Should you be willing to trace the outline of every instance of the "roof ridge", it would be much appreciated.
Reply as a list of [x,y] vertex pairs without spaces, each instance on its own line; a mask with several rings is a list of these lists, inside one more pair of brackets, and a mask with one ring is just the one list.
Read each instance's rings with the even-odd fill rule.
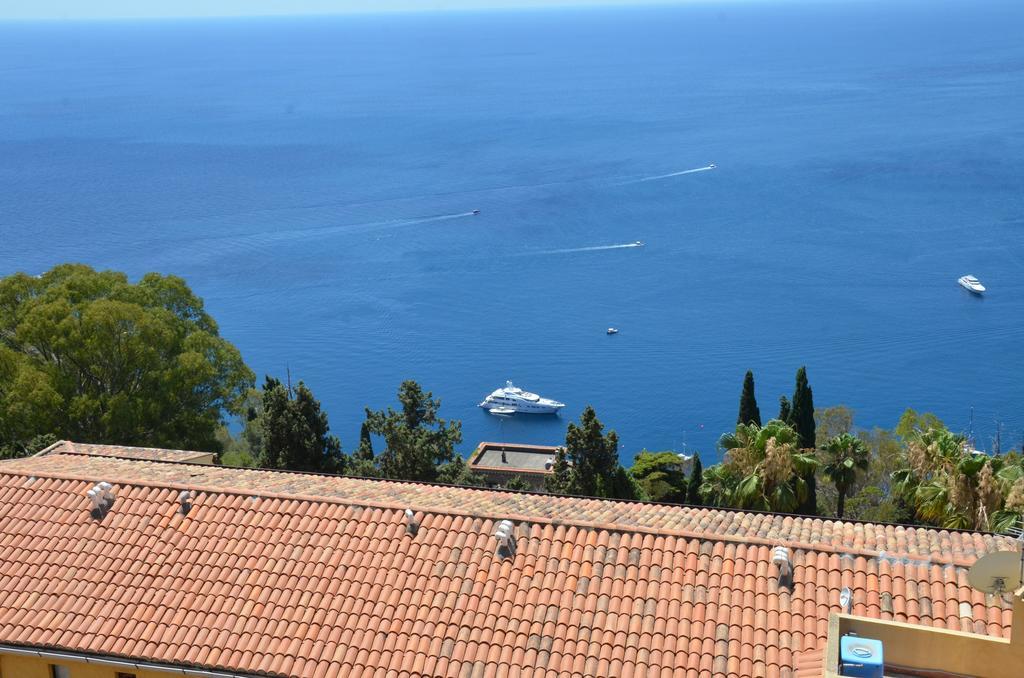
[[[563,519],[509,512],[474,512],[453,507],[426,506],[409,503],[405,505],[392,501],[270,491],[253,491],[209,485],[128,479],[115,481],[115,485],[180,490],[195,490],[228,495],[302,501],[397,510],[411,509],[417,512],[498,520],[503,519],[554,526],[568,526],[624,533],[647,534],[654,536],[666,536],[703,541],[754,545],[770,547],[784,545],[795,550],[872,558],[885,558],[887,552],[835,544],[764,537],[750,534],[729,534],[704,530],[691,530],[676,528],[658,528],[642,525],[630,525],[578,519]],[[899,553],[900,559],[920,564],[948,565],[966,568],[971,566],[975,561],[932,553],[928,558],[906,553]],[[0,466],[0,476],[41,477],[87,483],[91,481],[78,475],[51,471],[27,471]],[[679,505],[678,508],[693,511],[718,511],[714,507],[692,507]],[[460,489],[488,491],[484,488],[453,486]]]

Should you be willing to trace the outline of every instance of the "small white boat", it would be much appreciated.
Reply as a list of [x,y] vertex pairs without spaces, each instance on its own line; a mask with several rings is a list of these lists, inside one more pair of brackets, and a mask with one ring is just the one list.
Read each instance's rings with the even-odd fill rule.
[[480,214],[480,210],[479,209],[475,209],[471,211],[473,215],[478,215]]
[[973,275],[964,275],[958,279],[958,283],[967,290],[978,295],[983,294],[986,290],[985,286]]
[[644,242],[638,240],[633,242],[633,246],[639,247],[643,247],[644,246]]
[[708,165],[708,169],[715,169],[716,167],[717,166],[713,163],[711,163]]
[[502,416],[510,416],[516,413],[516,408],[506,407],[497,407],[489,409],[489,413],[493,415]]
[[606,329],[606,334],[611,335],[617,334],[619,332],[618,328],[610,327]]

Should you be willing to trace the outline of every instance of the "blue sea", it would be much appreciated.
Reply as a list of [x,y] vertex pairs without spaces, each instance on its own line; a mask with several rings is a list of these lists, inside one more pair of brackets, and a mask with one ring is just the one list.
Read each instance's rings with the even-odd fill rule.
[[[442,399],[442,415],[463,421],[464,453],[484,439],[556,444],[587,403],[620,435],[625,463],[641,448],[700,451],[712,461],[718,436],[734,424],[744,371],[754,369],[762,415],[775,415],[779,396],[792,393],[796,368],[806,364],[817,406],[848,404],[860,426],[893,426],[906,406],[935,412],[956,430],[973,429],[981,448],[1000,430],[1003,450],[1021,444],[1024,410],[1024,2],[866,0],[859,2],[717,2],[677,6],[222,20],[0,24],[0,276],[74,260],[139,276],[150,270],[184,276],[255,371],[305,380],[320,397],[346,450],[355,448],[364,408],[392,405],[400,381],[413,377]],[[476,404],[507,380],[568,404],[561,417],[491,417]],[[955,284],[965,272],[978,275],[991,291],[977,299]]]

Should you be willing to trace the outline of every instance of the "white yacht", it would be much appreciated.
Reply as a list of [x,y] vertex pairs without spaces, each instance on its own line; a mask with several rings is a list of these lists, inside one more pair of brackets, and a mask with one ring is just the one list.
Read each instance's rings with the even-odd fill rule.
[[536,394],[525,391],[513,385],[511,381],[507,381],[505,387],[495,390],[478,405],[492,412],[510,409],[514,412],[536,414],[549,414],[556,413],[565,406],[564,403],[541,397]]
[[976,277],[972,275],[964,275],[958,279],[958,283],[967,290],[978,295],[985,293],[986,289]]

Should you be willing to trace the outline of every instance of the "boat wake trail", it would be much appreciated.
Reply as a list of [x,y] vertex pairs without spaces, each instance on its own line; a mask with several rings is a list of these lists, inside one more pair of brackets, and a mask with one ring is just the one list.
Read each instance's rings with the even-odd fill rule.
[[416,225],[470,217],[476,214],[472,211],[458,213],[368,222],[317,226],[261,232],[246,235],[214,236],[214,240],[229,240],[255,248],[264,248],[274,243],[304,240],[327,237],[339,234],[355,234],[365,232],[373,232]]
[[706,166],[684,170],[674,172],[665,174],[649,176],[622,182],[617,185],[624,185],[633,184],[666,179],[689,174],[710,171],[717,168],[714,164]]
[[644,246],[643,242],[637,241],[632,243],[618,244],[613,245],[597,246],[548,250],[526,253],[527,254],[533,254],[546,255],[601,251],[623,249],[639,248]]
[[448,220],[473,216],[477,213],[470,211],[469,212],[465,212],[427,217],[412,219],[396,222],[396,225],[410,225]]

